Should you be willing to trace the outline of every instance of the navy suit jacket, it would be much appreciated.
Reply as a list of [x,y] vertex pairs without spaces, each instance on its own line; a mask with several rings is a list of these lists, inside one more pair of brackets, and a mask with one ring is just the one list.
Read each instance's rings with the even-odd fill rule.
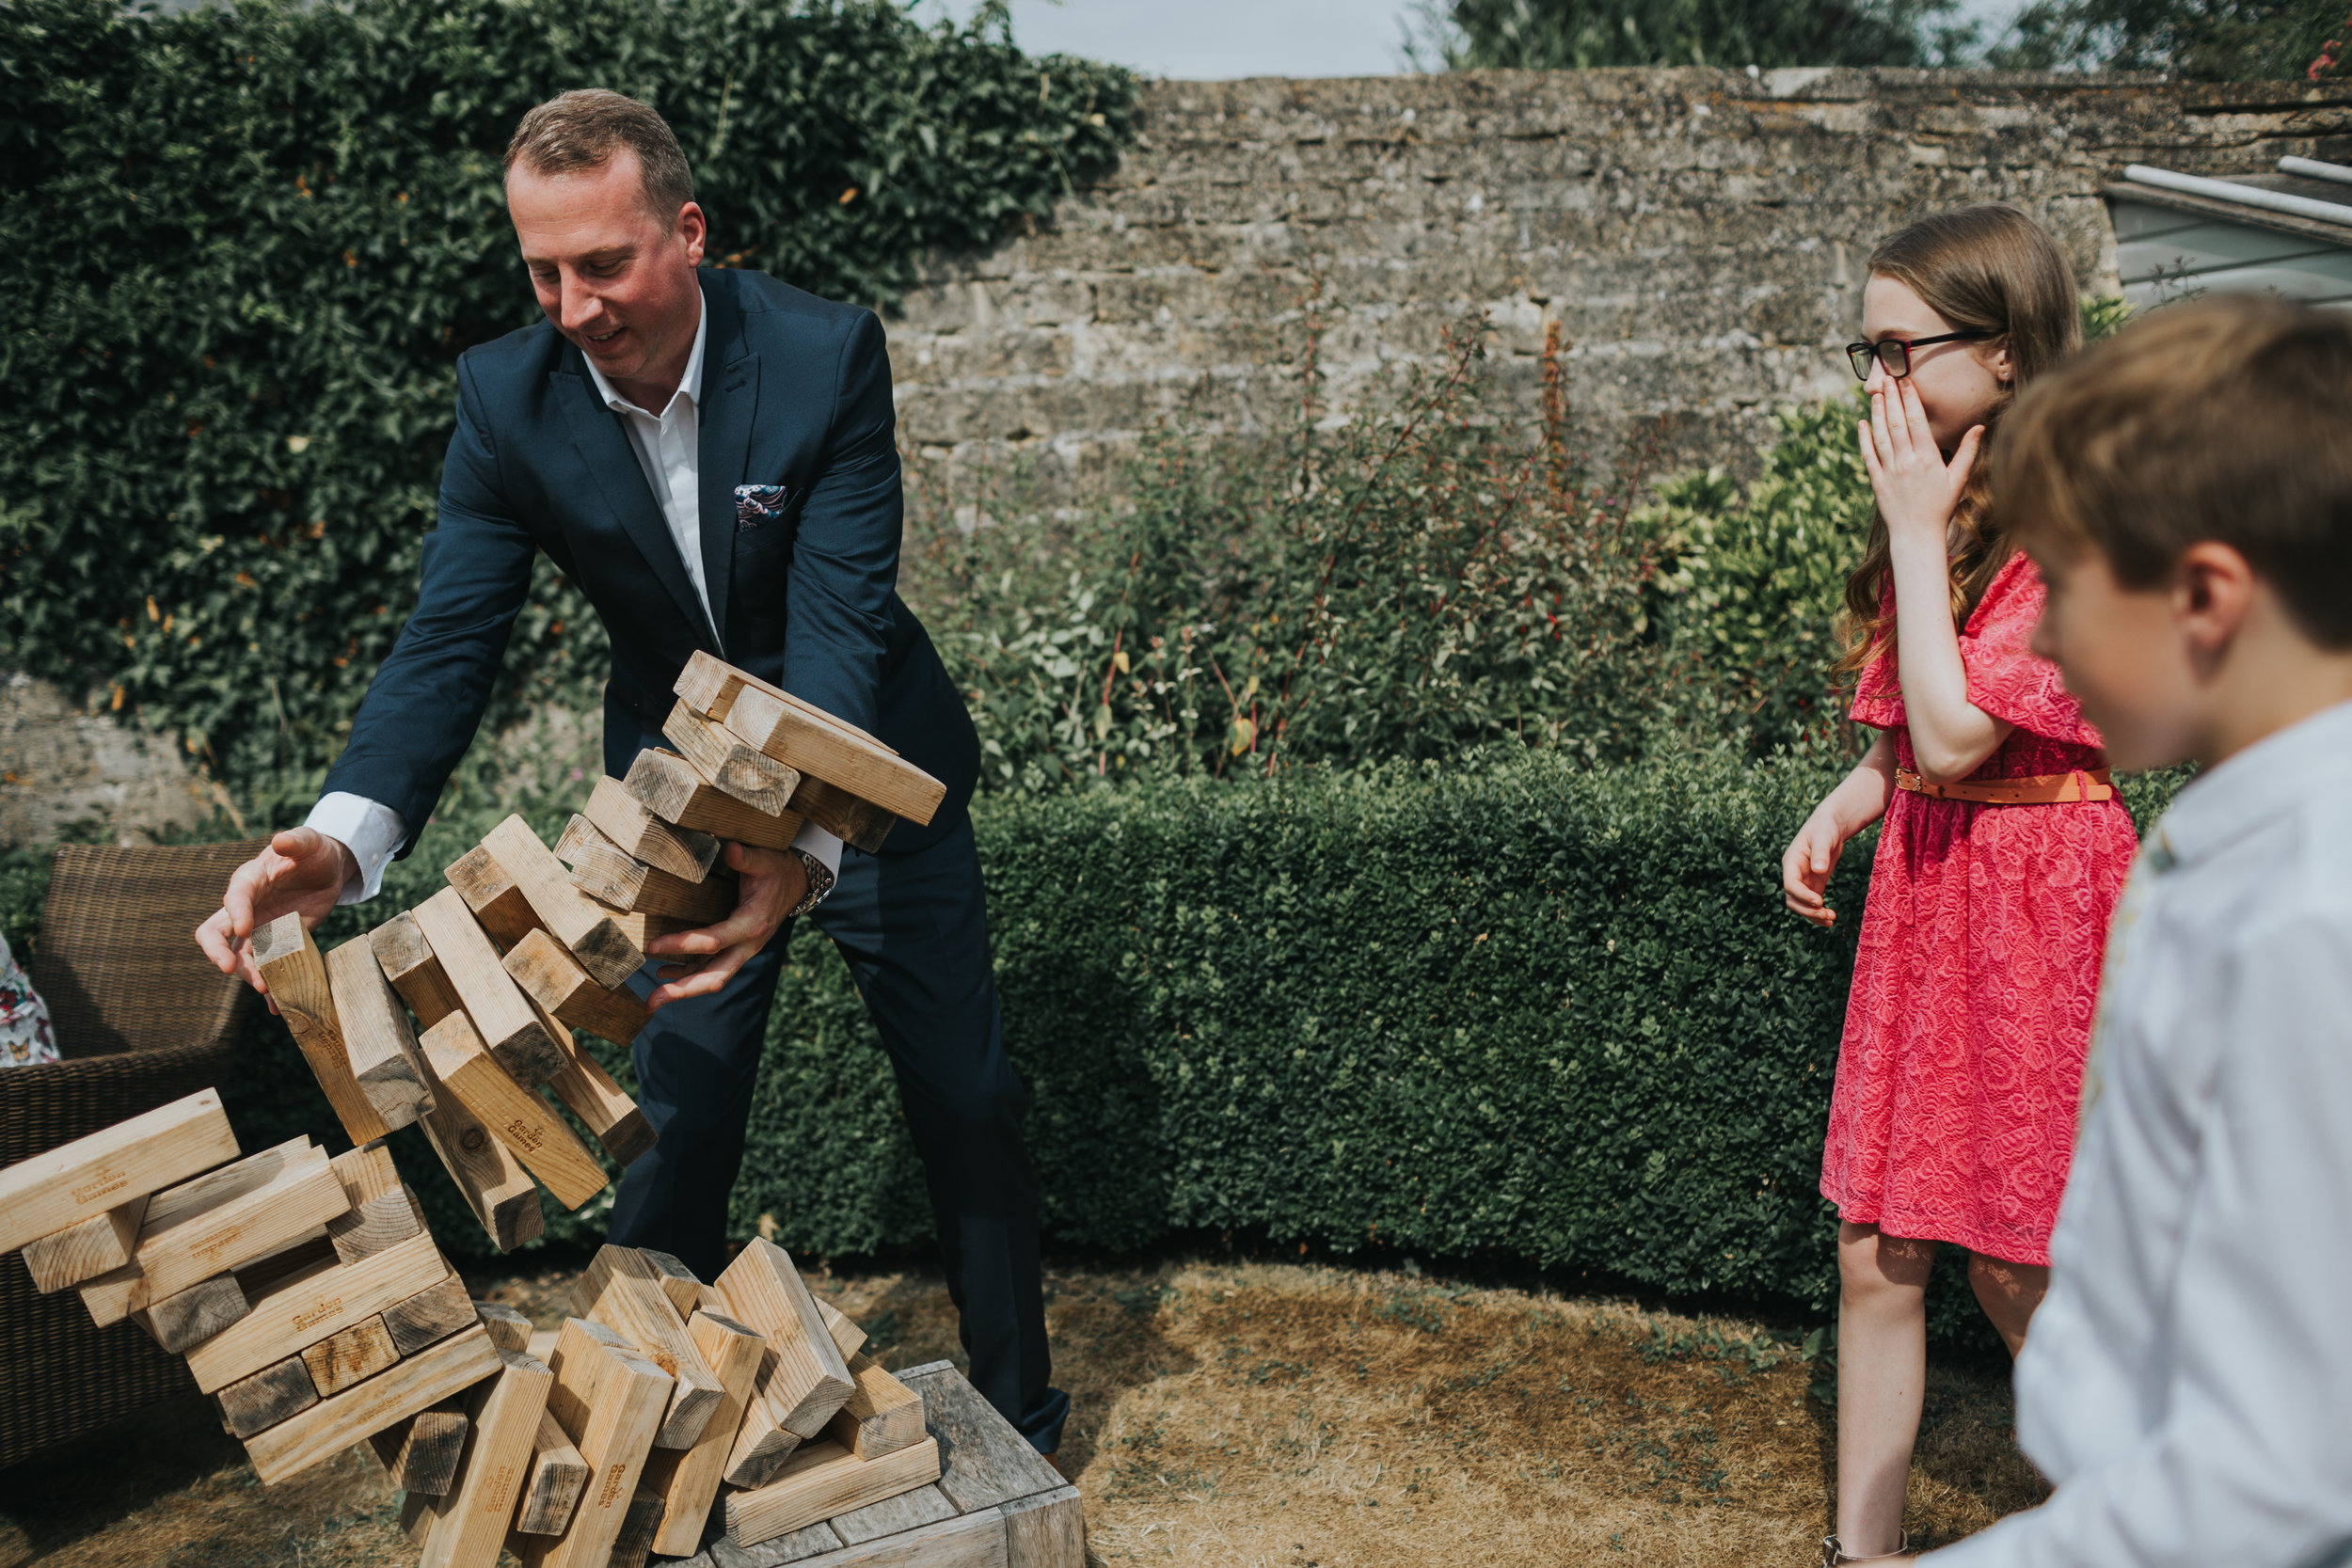
[[[675,678],[693,650],[705,649],[873,734],[948,786],[930,825],[900,822],[883,852],[918,850],[943,838],[962,821],[979,761],[974,726],[926,633],[896,592],[903,514],[891,381],[882,328],[872,311],[828,302],[755,272],[706,269],[698,272],[707,320],[699,418],[700,547],[711,610],[707,616],[619,417],[600,402],[580,352],[544,321],[461,356],[457,421],[441,479],[437,528],[423,544],[419,604],[376,673],[326,786],[385,802],[405,819],[408,853],[480,721],[528,587],[534,551],[543,551],[594,605],[609,633],[613,666],[605,699],[605,767],[621,775],[642,747],[659,745]],[[781,516],[739,529],[734,490],[741,483],[782,485],[788,495]]]

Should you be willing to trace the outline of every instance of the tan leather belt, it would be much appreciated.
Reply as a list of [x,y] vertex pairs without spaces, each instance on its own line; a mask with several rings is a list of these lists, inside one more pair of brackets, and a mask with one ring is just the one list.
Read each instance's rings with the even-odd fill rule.
[[2115,797],[2108,768],[2058,774],[1936,784],[1907,769],[1897,769],[1898,788],[1934,799],[1986,804],[2042,804],[2106,801]]

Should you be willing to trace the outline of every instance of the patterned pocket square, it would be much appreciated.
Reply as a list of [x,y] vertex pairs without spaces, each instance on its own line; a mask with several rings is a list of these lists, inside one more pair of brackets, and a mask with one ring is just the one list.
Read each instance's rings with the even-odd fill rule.
[[787,486],[768,484],[743,484],[735,488],[738,531],[760,528],[785,515],[797,495]]

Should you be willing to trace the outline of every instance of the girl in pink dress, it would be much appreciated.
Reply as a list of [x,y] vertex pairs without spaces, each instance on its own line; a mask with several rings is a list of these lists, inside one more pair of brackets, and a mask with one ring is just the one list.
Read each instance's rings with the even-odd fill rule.
[[2129,817],[2107,780],[2098,737],[2050,666],[2027,650],[2045,591],[2034,566],[1994,528],[1982,441],[2020,386],[2074,347],[2080,331],[2073,277],[2051,236],[2019,209],[1995,203],[1936,215],[1896,233],[1870,259],[1862,340],[1849,351],[1872,404],[1860,443],[1879,506],[1867,552],[1845,593],[1852,632],[1846,668],[1860,673],[1852,719],[1880,732],[1860,766],[1816,808],[1783,857],[1787,906],[1824,927],[1836,921],[1822,892],[1848,839],[1883,816],[1835,1087],[1820,1189],[1841,1213],[1836,1531],[1822,1546],[1825,1565],[1899,1555],[1903,1503],[1925,1379],[1925,1284],[1939,1242],[1967,1247],[1977,1297],[2014,1355],[2046,1285],[2049,1238],[2066,1177],[2106,930],[2137,844]]

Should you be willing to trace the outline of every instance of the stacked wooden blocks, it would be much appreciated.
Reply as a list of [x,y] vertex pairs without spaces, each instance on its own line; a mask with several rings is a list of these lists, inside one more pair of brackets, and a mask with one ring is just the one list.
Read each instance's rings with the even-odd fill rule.
[[[0,1171],[0,1251],[21,1246],[40,1289],[76,1289],[99,1326],[132,1318],[169,1352],[184,1354],[200,1389],[218,1396],[226,1427],[242,1440],[262,1480],[275,1482],[397,1424],[407,1423],[493,1370],[498,1363],[464,1289],[441,1256],[379,1142],[331,1158],[303,1136],[242,1158],[215,1091],[207,1089]],[[430,1481],[430,1442],[412,1463],[419,1479]]]
[[[1079,1568],[1084,1531],[1076,1497],[950,1369],[902,1381],[863,1354],[864,1330],[817,1299],[784,1249],[755,1239],[707,1284],[667,1255],[606,1245],[576,1283],[567,1319],[544,1361],[532,1354],[532,1326],[511,1308],[472,1301],[437,1249],[379,1141],[331,1159],[304,1137],[242,1156],[215,1091],[206,1090],[0,1172],[0,1244],[21,1248],[43,1290],[77,1289],[102,1325],[130,1316],[186,1362],[266,1484],[278,1482],[364,1441],[405,1493],[402,1519],[429,1568],[493,1568],[508,1549],[528,1568],[637,1568],[651,1553],[728,1564],[799,1560],[930,1568]],[[436,1039],[457,1012],[427,1033],[426,1056],[449,1071]]]
[[929,822],[945,788],[870,736],[704,653],[683,672],[664,734],[678,749],[641,752],[625,780],[600,779],[552,850],[516,815],[445,869],[448,887],[358,940],[322,955],[296,916],[288,915],[254,934],[253,959],[349,1136],[363,1145],[416,1121],[494,1243],[506,1251],[542,1233],[539,1184],[573,1210],[607,1186],[606,1167],[540,1091],[549,1089],[614,1163],[626,1166],[654,1146],[655,1136],[635,1103],[574,1036],[576,1029],[628,1046],[651,1016],[628,985],[654,936],[717,924],[737,907],[735,878],[720,863],[723,841],[783,849],[811,819],[866,850],[877,849],[899,815]]

